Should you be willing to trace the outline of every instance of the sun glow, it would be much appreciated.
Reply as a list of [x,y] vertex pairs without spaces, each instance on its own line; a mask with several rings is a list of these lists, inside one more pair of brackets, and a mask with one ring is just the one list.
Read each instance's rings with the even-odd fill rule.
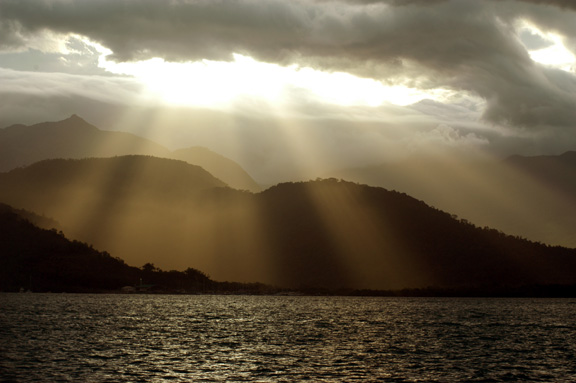
[[375,107],[387,103],[398,105],[409,105],[424,99],[438,99],[443,93],[439,90],[431,92],[399,85],[388,86],[377,80],[357,77],[347,73],[337,72],[325,72],[306,67],[299,67],[295,65],[284,67],[279,65],[260,62],[246,56],[234,54],[234,61],[226,62],[206,60],[180,63],[168,62],[160,58],[155,58],[143,61],[118,63],[111,61],[106,58],[111,52],[103,52],[98,65],[112,73],[133,76],[143,82],[151,93],[167,104],[190,106],[201,106],[228,105],[242,97],[250,97],[276,104],[287,103],[295,93],[304,91],[306,95],[325,103],[347,106],[359,105]]
[[560,43],[558,43],[550,47],[538,50],[532,51],[530,53],[531,58],[535,61],[545,65],[553,66],[566,71],[574,71],[574,65],[576,62],[576,57],[569,51]]

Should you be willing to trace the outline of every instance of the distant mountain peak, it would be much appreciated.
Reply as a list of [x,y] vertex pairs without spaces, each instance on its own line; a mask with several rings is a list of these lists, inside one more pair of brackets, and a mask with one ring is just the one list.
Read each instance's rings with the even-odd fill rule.
[[72,121],[86,122],[85,120],[80,117],[76,114],[72,114],[68,119],[65,120]]
[[64,120],[57,122],[51,124],[53,125],[55,124],[64,126],[69,127],[73,126],[75,128],[81,127],[82,128],[89,128],[98,130],[98,128],[97,128],[79,116],[73,113],[70,117]]
[[61,126],[68,127],[87,127],[97,129],[97,128],[76,114],[72,114],[71,116],[63,120],[57,121],[44,122],[31,125],[19,124],[15,124],[7,127],[1,130],[8,132],[16,132],[23,133],[35,130],[39,128],[41,129],[52,128]]

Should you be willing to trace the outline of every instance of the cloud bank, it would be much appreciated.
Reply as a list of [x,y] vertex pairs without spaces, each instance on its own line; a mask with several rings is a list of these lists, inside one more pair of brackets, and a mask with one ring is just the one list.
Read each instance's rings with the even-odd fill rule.
[[[22,98],[54,96],[92,100],[108,105],[119,104],[131,108],[156,108],[151,100],[142,100],[140,85],[134,79],[109,77],[97,62],[99,53],[80,41],[96,43],[112,52],[107,59],[120,63],[160,58],[170,62],[194,62],[203,60],[234,61],[234,54],[241,54],[262,62],[333,72],[343,72],[375,80],[389,86],[406,86],[424,91],[445,90],[449,96],[440,102],[427,100],[401,109],[384,103],[376,108],[323,106],[308,94],[296,89],[288,97],[292,114],[288,117],[261,101],[248,99],[238,102],[233,111],[237,125],[227,133],[232,134],[249,120],[262,130],[243,127],[256,143],[268,135],[263,131],[276,124],[288,126],[302,134],[296,126],[308,126],[307,134],[330,152],[350,153],[349,158],[363,157],[358,153],[366,152],[364,160],[384,158],[374,153],[401,151],[411,147],[482,148],[502,155],[509,151],[535,154],[569,149],[576,141],[576,34],[576,6],[574,1],[550,0],[367,0],[363,1],[299,0],[253,0],[221,1],[207,0],[158,2],[154,0],[1,0],[0,10],[0,59],[11,64],[0,64],[15,71],[1,70],[0,77],[6,102],[2,108],[6,117],[20,114]],[[63,71],[78,77],[55,73],[22,75],[25,60],[30,60],[34,53],[46,71]],[[565,62],[556,66],[551,48],[564,49]],[[263,121],[250,117],[251,113],[262,114],[263,109],[267,114]],[[536,60],[537,53],[550,59],[548,65]],[[174,115],[200,112],[170,109]],[[195,137],[205,137],[199,133],[189,133]],[[68,109],[60,105],[59,114]],[[209,122],[203,116],[198,121]]]
[[576,121],[573,111],[576,104],[576,79],[574,74],[533,63],[514,28],[518,20],[528,20],[540,28],[562,34],[568,48],[575,52],[576,25],[574,13],[565,10],[575,8],[573,2],[561,1],[370,1],[365,2],[252,0],[234,1],[174,1],[167,4],[151,0],[128,1],[104,0],[96,2],[87,0],[20,1],[6,0],[0,6],[2,32],[0,46],[6,49],[23,48],[30,37],[45,33],[82,35],[113,51],[111,58],[121,62],[161,57],[169,61],[232,60],[233,53],[245,54],[265,62],[303,65],[330,71],[343,71],[393,84],[406,84],[424,89],[443,88],[472,93],[488,101],[484,117],[487,121],[529,127],[547,125],[572,127]]

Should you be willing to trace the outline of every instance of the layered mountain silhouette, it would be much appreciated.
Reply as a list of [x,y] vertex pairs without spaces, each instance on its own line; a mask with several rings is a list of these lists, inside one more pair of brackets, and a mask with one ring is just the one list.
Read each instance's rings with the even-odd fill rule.
[[161,145],[129,133],[120,132],[104,131],[97,128],[75,114],[66,120],[55,122],[45,122],[29,126],[21,125],[14,125],[0,130],[0,171],[6,171],[19,167],[28,165],[45,159],[66,158],[75,159],[97,157],[108,157],[124,155],[148,155],[166,158],[179,159],[195,165],[199,165],[234,188],[255,191],[259,191],[260,187],[239,164],[204,147],[194,147],[178,150],[173,152]]
[[278,185],[257,194],[231,189],[201,168],[180,161],[141,156],[124,156],[108,159],[50,160],[0,174],[0,200],[15,207],[28,209],[55,218],[72,238],[89,243],[125,260],[129,264],[153,263],[163,268],[182,270],[190,266],[203,270],[216,279],[264,283],[281,286],[374,289],[416,288],[430,286],[447,287],[543,284],[576,284],[576,250],[554,247],[506,235],[497,230],[478,227],[399,192],[332,179]]

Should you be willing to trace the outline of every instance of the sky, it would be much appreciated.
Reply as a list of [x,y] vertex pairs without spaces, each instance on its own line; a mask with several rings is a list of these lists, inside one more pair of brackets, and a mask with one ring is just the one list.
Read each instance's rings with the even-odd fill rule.
[[102,129],[130,131],[153,139],[172,148],[203,145],[239,162],[258,181],[266,183],[332,169],[366,166],[423,154],[443,154],[461,158],[477,155],[500,158],[515,154],[531,155],[556,154],[576,149],[576,1],[564,0],[221,0],[0,0],[0,127],[60,120],[75,113]]

